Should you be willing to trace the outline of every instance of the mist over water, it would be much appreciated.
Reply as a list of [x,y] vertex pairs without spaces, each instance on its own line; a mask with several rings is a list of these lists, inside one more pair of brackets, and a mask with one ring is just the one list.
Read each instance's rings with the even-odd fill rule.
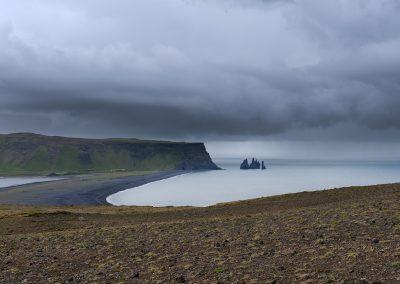
[[263,159],[267,165],[267,170],[238,170],[242,159],[220,159],[215,162],[226,170],[218,171],[208,171],[191,173],[155,182],[117,193],[108,197],[107,201],[115,205],[160,206],[207,206],[222,202],[235,201],[296,192],[317,190],[356,185],[368,185],[400,182],[400,162],[394,161],[367,161],[358,162],[347,161],[343,162],[335,161],[300,160],[273,160]]
[[61,178],[41,177],[0,177],[0,188],[2,188],[20,185],[33,183],[40,182],[51,181],[60,179]]

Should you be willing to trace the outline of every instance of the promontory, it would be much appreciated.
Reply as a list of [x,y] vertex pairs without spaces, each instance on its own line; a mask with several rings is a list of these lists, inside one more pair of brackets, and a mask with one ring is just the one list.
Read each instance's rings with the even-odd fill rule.
[[159,141],[132,139],[93,139],[71,138],[25,133],[14,133],[16,134],[0,135],[0,175],[32,175],[78,173],[84,173],[108,171],[143,171],[150,170],[154,171],[177,170],[197,170],[220,169],[213,162],[203,143],[194,143]]

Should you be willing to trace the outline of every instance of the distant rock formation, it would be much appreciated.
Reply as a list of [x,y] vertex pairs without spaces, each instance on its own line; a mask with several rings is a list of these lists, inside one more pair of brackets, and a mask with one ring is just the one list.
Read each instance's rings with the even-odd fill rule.
[[247,158],[242,162],[241,166],[240,164],[240,169],[245,170],[249,169],[249,166]]
[[260,162],[253,158],[252,157],[252,161],[250,165],[250,169],[260,169]]
[[253,158],[252,159],[250,166],[247,158],[241,163],[240,168],[240,169],[244,170],[253,169],[266,169],[265,165],[263,161],[260,163],[257,159]]

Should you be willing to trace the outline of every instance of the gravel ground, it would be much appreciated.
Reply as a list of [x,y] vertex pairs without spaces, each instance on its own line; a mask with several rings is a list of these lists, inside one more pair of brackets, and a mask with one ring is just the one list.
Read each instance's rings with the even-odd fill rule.
[[0,206],[0,283],[166,283],[287,283],[291,282],[318,283],[338,282],[345,283],[400,282],[400,184],[354,187],[314,192],[305,192],[224,204],[203,208],[99,207],[56,207]]

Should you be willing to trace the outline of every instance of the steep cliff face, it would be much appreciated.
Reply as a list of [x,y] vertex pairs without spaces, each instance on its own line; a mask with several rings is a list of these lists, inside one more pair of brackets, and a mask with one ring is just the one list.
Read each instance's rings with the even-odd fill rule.
[[38,174],[76,172],[91,172],[121,170],[169,170],[174,169],[191,170],[218,169],[211,159],[203,143],[185,143],[128,139],[85,139],[48,136],[26,133],[16,133],[18,134],[0,135],[0,174]]

